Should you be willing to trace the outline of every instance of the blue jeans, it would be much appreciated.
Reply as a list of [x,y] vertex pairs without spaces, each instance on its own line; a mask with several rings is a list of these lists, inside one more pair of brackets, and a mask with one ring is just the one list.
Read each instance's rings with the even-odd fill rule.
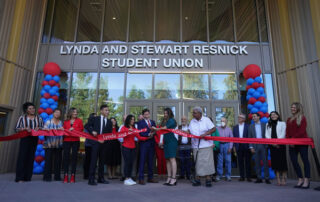
[[220,153],[218,155],[218,159],[217,172],[219,177],[222,177],[223,173],[223,162],[225,161],[226,174],[224,175],[228,178],[230,178],[231,174],[231,153],[228,154],[229,144],[230,143],[220,143]]

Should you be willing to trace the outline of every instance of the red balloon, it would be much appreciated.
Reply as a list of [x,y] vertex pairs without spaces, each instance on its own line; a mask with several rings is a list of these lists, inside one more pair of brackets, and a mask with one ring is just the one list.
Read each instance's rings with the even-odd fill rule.
[[258,113],[260,116],[260,118],[263,118],[264,114],[263,112],[259,111]]
[[45,65],[43,69],[43,71],[45,74],[49,74],[53,76],[59,75],[61,74],[61,70],[59,66],[57,66],[59,65],[53,62],[50,62],[46,64]]
[[58,101],[58,96],[54,95],[56,96],[52,96],[52,100],[53,99],[56,101]]
[[43,161],[44,159],[44,157],[40,156],[36,156],[35,159],[36,162],[39,163]]
[[40,114],[44,112],[45,110],[43,108],[39,108],[38,110],[38,114]]
[[250,104],[254,104],[257,100],[255,98],[251,97],[248,102]]
[[251,85],[247,85],[246,87],[246,91],[247,91],[251,88],[253,87]]
[[260,85],[260,87],[264,88],[265,87],[263,83],[258,84]]
[[60,88],[60,84],[58,83],[56,83],[55,86],[58,86],[56,87]]
[[53,80],[51,80],[47,83],[51,86],[55,86],[56,84],[57,83]]
[[41,83],[42,86],[48,85],[48,82],[46,81],[42,81],[42,85]]
[[260,76],[261,72],[261,70],[259,66],[254,64],[250,64],[246,66],[243,71],[243,75],[246,80],[250,78],[254,78],[253,79],[257,77],[258,76]]
[[252,84],[252,86],[255,90],[256,89],[260,87],[259,83],[255,82]]
[[265,98],[261,96],[261,97],[258,98],[258,102],[259,101],[263,103],[267,100]]
[[269,113],[268,112],[264,114],[265,115],[263,116],[268,118],[269,117]]
[[249,120],[252,120],[252,115],[251,112],[248,116]]
[[38,140],[38,144],[43,144],[45,142],[42,140]]
[[45,93],[43,97],[47,99],[50,98],[50,94],[49,93]]
[[52,109],[48,107],[45,111],[48,115],[52,114],[53,112],[53,110]]
[[271,160],[268,160],[268,167],[271,167]]

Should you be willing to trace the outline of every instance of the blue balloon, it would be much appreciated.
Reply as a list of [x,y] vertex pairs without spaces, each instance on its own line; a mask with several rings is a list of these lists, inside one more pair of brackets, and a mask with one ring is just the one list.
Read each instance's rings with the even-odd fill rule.
[[56,96],[58,96],[59,98],[60,95],[58,91],[56,94]]
[[50,107],[53,111],[54,110],[58,107],[55,105],[50,105]]
[[247,95],[246,98],[247,102],[252,96],[251,95]]
[[268,118],[267,117],[263,117],[260,121],[263,123],[267,123],[268,122]]
[[53,86],[52,89],[54,89],[56,91],[60,90],[59,89],[57,86]]
[[254,79],[250,78],[247,80],[247,85],[252,85],[254,83]]
[[47,101],[49,105],[50,103],[50,105],[54,104],[55,101],[51,98],[50,97]]
[[248,104],[247,108],[250,110],[254,107],[253,106],[252,104]]
[[41,105],[42,104],[47,102],[47,99],[43,98],[41,98],[40,101]]
[[256,90],[261,94],[264,94],[264,88],[260,87]]
[[53,77],[53,79],[55,82],[59,82],[60,81],[60,77],[56,75],[56,76]]
[[262,82],[262,78],[260,76],[258,77],[257,77],[253,80],[256,82],[261,83]]
[[254,107],[250,110],[251,114],[259,112],[258,111],[258,109]]
[[44,112],[40,114],[41,118],[44,120],[46,120],[48,116],[49,115],[45,112]]
[[33,166],[34,167],[40,166],[39,165],[35,160]]
[[259,101],[258,101],[254,103],[254,107],[259,109],[262,105],[263,104]]
[[40,156],[45,157],[45,150],[43,150],[40,152]]
[[261,107],[260,111],[264,113],[267,113],[268,112],[268,108],[264,106],[262,107]]
[[266,94],[264,93],[262,93],[261,96],[265,98],[266,98]]
[[253,95],[255,91],[255,89],[254,88],[250,88],[249,90],[248,88],[248,94]]
[[[44,167],[45,165],[45,161],[42,161],[40,164],[41,167]],[[43,150],[43,152],[44,152],[44,151]]]
[[39,140],[41,141],[45,140],[44,136],[39,136]]
[[43,88],[40,92],[40,95],[43,96],[46,92]]
[[38,152],[37,150],[35,153],[35,156],[39,156],[40,154],[39,150]]
[[48,116],[48,119],[52,119],[53,118],[53,114],[52,114]]
[[253,97],[257,99],[260,97],[260,93],[256,91],[253,93]]
[[37,174],[41,174],[43,172],[44,168],[40,166],[38,166],[33,169],[33,173]]
[[37,147],[37,151],[40,152],[43,150],[43,145],[42,144],[38,144]]
[[53,77],[52,76],[48,74],[49,75],[46,75],[44,79],[45,81],[49,81],[53,79]]
[[56,95],[56,91],[54,89],[50,89],[49,92],[50,95],[52,96]]
[[50,106],[49,105],[48,103],[43,103],[42,105],[41,103],[41,108],[46,109]]
[[47,92],[51,89],[51,86],[50,85],[46,85],[42,88]]

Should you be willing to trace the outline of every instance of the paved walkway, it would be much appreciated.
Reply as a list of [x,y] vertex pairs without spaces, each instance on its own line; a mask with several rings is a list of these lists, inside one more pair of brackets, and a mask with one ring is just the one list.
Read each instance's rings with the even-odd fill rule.
[[14,183],[14,174],[0,174],[0,202],[7,202],[11,201],[18,202],[42,202],[57,201],[62,202],[95,201],[109,201],[107,202],[118,201],[124,202],[128,201],[149,202],[165,202],[172,201],[176,202],[180,201],[187,202],[195,201],[202,202],[214,201],[225,202],[223,201],[231,202],[232,201],[239,202],[243,201],[248,202],[264,202],[262,201],[270,202],[274,201],[289,202],[305,202],[320,201],[320,191],[313,190],[313,187],[320,186],[320,182],[312,182],[309,190],[296,189],[292,186],[297,182],[294,180],[289,180],[287,186],[282,187],[276,186],[274,180],[272,185],[262,184],[257,184],[246,182],[240,182],[236,179],[233,179],[232,182],[221,181],[213,184],[212,188],[200,187],[192,187],[188,181],[184,180],[179,181],[177,187],[171,187],[163,186],[162,182],[155,184],[128,186],[123,185],[119,180],[111,180],[111,183],[107,185],[89,186],[85,180],[77,179],[77,184],[64,184],[61,182],[43,182],[41,176],[34,176],[32,182],[18,183]]

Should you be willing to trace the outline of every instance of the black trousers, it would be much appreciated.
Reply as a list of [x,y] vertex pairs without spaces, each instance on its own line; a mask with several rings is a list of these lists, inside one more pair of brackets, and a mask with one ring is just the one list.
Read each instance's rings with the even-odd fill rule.
[[293,147],[295,148],[289,147],[289,152],[291,161],[298,178],[303,178],[301,168],[298,162],[298,155],[300,152],[300,155],[304,165],[304,170],[305,178],[310,178],[310,164],[308,158],[308,146],[301,145],[297,145]]
[[[61,180],[61,174],[60,176],[61,168],[62,150],[61,148],[49,148],[45,149],[45,164],[43,180],[51,180],[52,178],[52,167],[54,170],[54,179],[57,180]],[[53,167],[52,165],[53,163]]]
[[237,151],[238,162],[240,174],[241,179],[242,178],[251,178],[251,154],[249,149],[247,148],[242,148],[240,147]]
[[87,179],[89,176],[89,171],[91,159],[91,155],[92,147],[86,146],[85,149],[85,158],[83,163],[84,175],[84,179]]
[[98,172],[98,179],[103,179],[104,177],[104,167],[106,155],[106,149],[105,151],[106,145],[107,144],[103,143],[96,142],[92,145],[91,158],[89,170],[89,180],[95,179],[95,175],[97,164],[98,159],[99,159]]
[[136,148],[132,149],[124,147],[122,147],[122,153],[124,161],[124,174],[125,178],[131,178],[133,166],[136,155]]
[[30,181],[32,177],[33,171],[33,166],[36,148],[38,141],[38,137],[34,137],[28,136],[29,137],[25,137],[20,140],[19,150],[16,168],[16,177],[15,182],[22,181]]
[[63,160],[64,174],[68,174],[69,167],[70,161],[70,153],[72,149],[71,160],[71,174],[75,174],[76,172],[77,161],[79,146],[80,146],[80,142],[78,141],[72,141],[68,142],[64,142],[63,145]]

